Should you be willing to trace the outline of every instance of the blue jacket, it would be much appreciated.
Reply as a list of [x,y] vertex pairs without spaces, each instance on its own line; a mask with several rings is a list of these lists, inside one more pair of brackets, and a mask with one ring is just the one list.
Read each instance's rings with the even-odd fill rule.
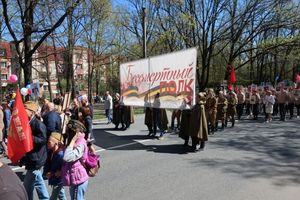
[[47,137],[48,139],[51,134],[51,132],[61,132],[61,119],[60,115],[56,112],[54,111],[50,111],[43,115],[43,121],[46,126],[47,130]]

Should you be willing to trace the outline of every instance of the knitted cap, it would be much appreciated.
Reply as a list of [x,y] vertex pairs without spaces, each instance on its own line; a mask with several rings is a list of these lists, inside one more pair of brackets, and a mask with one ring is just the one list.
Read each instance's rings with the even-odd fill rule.
[[63,138],[62,134],[61,134],[57,132],[52,132],[50,136],[51,137],[61,142],[63,142]]
[[80,121],[76,120],[73,120],[73,119],[69,121],[67,125],[67,127],[73,130],[73,131],[77,131],[77,130],[81,132],[85,132],[86,130],[85,126]]
[[24,105],[25,109],[35,112],[37,112],[39,107],[38,104],[32,101],[28,101],[24,103]]

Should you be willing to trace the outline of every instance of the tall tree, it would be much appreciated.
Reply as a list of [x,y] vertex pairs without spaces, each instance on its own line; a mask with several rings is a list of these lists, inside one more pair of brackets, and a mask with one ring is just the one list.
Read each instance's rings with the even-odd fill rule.
[[[2,4],[3,12],[5,23],[11,36],[13,39],[17,54],[20,67],[23,68],[25,85],[26,85],[32,82],[32,57],[35,52],[38,48],[49,35],[62,24],[64,20],[68,15],[68,14],[73,12],[74,8],[80,3],[80,0],[77,0],[60,13],[59,12],[60,18],[53,24],[48,24],[48,29],[40,29],[40,25],[41,19],[36,18],[35,14],[39,11],[38,8],[39,6],[43,6],[47,3],[51,3],[54,1],[48,0],[43,1],[37,0],[17,0],[13,8],[9,7],[8,6],[7,0],[1,0]],[[14,23],[10,20],[10,16],[15,13],[15,9],[19,9],[17,11],[19,14],[19,21],[20,23]],[[32,40],[33,35],[40,37],[33,44]],[[22,34],[18,34],[18,30],[21,30]],[[19,24],[20,24],[20,27],[15,27]],[[43,19],[45,21],[47,20]]]

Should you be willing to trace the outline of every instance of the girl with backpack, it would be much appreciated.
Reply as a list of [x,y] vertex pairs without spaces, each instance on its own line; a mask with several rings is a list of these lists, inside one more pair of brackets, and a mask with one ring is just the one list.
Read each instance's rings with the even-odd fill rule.
[[63,159],[64,161],[62,168],[62,177],[64,186],[70,186],[70,192],[71,200],[80,200],[84,199],[84,196],[86,192],[88,184],[89,176],[85,168],[82,163],[83,163],[87,157],[88,150],[86,142],[84,133],[86,130],[84,125],[80,121],[76,120],[70,120],[67,126],[67,132],[68,136],[67,147],[66,147]]

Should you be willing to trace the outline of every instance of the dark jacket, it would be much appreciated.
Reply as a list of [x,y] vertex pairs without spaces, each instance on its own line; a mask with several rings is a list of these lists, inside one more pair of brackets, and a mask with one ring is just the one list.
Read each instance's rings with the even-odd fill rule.
[[[48,157],[46,165],[44,167],[44,173],[51,172],[52,175],[51,176],[49,179],[49,185],[58,185],[62,186],[62,180],[61,176],[55,176],[55,173],[61,171],[61,170],[63,163],[64,150],[60,150],[57,152],[53,153],[53,155]],[[49,155],[51,155],[50,153]]]
[[47,137],[48,139],[51,134],[51,132],[57,132],[61,133],[61,119],[60,115],[56,112],[55,111],[51,111],[46,113],[45,113],[42,118],[43,118],[43,121],[47,129]]
[[25,164],[25,169],[28,170],[34,170],[39,169],[45,164],[47,157],[47,149],[46,145],[47,143],[46,130],[46,126],[39,120],[35,117],[30,121],[31,131],[32,129],[33,148],[30,152],[26,153],[25,157],[22,158],[20,164]]

